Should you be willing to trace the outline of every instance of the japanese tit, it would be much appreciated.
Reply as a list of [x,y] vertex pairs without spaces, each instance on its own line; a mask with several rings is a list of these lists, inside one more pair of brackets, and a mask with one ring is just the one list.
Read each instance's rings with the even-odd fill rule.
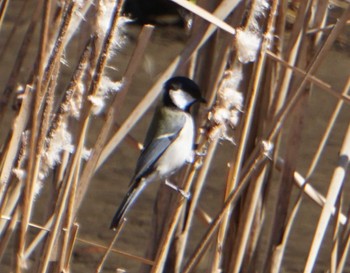
[[110,229],[116,229],[127,212],[147,184],[159,179],[164,179],[172,174],[186,163],[191,161],[193,157],[193,151],[195,131],[194,121],[189,111],[191,106],[197,102],[205,102],[201,95],[198,85],[193,81],[185,77],[178,76],[170,79],[164,84],[163,91],[163,97],[161,105],[156,110],[153,119],[147,133],[143,149],[139,157],[136,165],[136,169],[128,190],[110,225]]

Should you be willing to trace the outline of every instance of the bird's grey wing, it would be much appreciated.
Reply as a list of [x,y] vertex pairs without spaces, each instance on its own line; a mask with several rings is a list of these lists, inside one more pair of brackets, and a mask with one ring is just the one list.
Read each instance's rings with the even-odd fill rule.
[[[142,177],[153,171],[154,165],[160,157],[179,134],[184,125],[186,121],[186,117],[182,113],[178,112],[171,111],[163,108],[156,113],[151,124],[149,131],[147,135],[144,148],[142,151],[137,163],[134,179],[137,180]],[[171,124],[167,124],[167,126],[163,126],[164,122],[164,115],[167,115],[167,118],[171,120],[176,119],[176,122],[172,122]]]

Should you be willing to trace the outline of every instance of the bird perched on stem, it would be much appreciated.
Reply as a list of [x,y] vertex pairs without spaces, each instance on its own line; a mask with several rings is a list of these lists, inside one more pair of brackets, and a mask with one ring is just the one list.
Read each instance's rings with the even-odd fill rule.
[[190,107],[197,102],[205,102],[201,95],[198,85],[193,81],[186,77],[177,76],[170,79],[164,84],[162,104],[157,108],[150,126],[148,130],[143,149],[138,159],[135,172],[130,184],[129,188],[111,223],[110,228],[116,230],[123,218],[129,209],[142,191],[149,183],[159,179],[165,179],[181,167],[187,162],[191,162],[193,158],[193,153],[195,130],[194,121],[190,113]]

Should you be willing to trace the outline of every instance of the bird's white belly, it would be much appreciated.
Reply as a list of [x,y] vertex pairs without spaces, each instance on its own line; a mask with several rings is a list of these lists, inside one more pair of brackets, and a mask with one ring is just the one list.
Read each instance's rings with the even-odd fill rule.
[[185,162],[191,158],[193,152],[194,132],[194,124],[192,119],[190,115],[186,115],[186,121],[184,127],[176,140],[171,144],[157,163],[156,168],[160,177],[166,176],[170,174],[180,167],[185,164]]

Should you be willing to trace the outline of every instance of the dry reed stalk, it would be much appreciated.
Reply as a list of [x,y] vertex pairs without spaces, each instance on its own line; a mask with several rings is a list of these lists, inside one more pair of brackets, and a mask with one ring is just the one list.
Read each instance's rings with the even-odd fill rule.
[[[3,59],[5,52],[6,52],[11,41],[17,31],[19,26],[19,22],[23,16],[26,10],[27,4],[30,2],[28,1],[24,1],[23,6],[20,8],[18,13],[16,17],[16,21],[10,31],[5,43],[2,47],[0,54],[0,59]],[[0,30],[1,28],[1,23],[0,25]]]
[[256,150],[256,153],[252,154],[246,165],[243,169],[241,179],[238,184],[236,188],[227,198],[223,206],[220,211],[217,215],[213,220],[209,228],[203,237],[199,244],[193,252],[184,268],[183,273],[193,272],[194,268],[207,249],[208,244],[214,235],[220,224],[223,218],[226,214],[231,206],[238,201],[239,198],[241,197],[249,183],[252,175],[259,173],[263,167],[266,163],[269,157],[268,152],[264,149],[264,145],[260,145],[261,152]]
[[[270,95],[269,102],[269,106],[267,110],[268,114],[267,120],[270,122],[273,117],[273,113],[274,111],[272,107],[273,103],[277,101],[279,96],[279,92],[275,92],[278,90],[278,86],[280,82],[283,75],[283,63],[277,62],[273,62],[271,65],[271,75],[270,82],[271,80],[271,85],[269,89]],[[288,3],[285,1],[279,1],[277,9],[278,14],[275,25],[276,25],[275,33],[276,37],[285,37],[286,33],[286,28],[285,30],[288,8]],[[271,49],[266,52],[266,53],[269,58],[272,53],[278,60],[283,59],[283,55],[285,43],[286,43],[285,39],[281,38],[279,39],[275,39]],[[290,66],[291,69],[294,69],[294,66]],[[284,63],[288,65],[288,61]]]
[[[284,252],[286,239],[288,237],[285,230],[288,214],[288,209],[290,205],[291,192],[294,184],[293,174],[294,174],[301,142],[301,132],[303,131],[304,117],[307,106],[307,101],[310,89],[309,85],[305,85],[303,93],[295,106],[291,115],[291,124],[289,127],[288,135],[286,138],[286,146],[284,167],[282,171],[279,191],[275,209],[275,215],[272,232],[270,249],[269,250],[272,256],[268,260],[268,271],[279,272]],[[299,59],[295,64],[300,67],[305,67],[308,52],[309,42],[308,40],[304,38],[305,33],[304,33],[310,20],[308,16],[307,17],[306,22],[299,35],[298,41],[300,41],[298,46],[299,48],[295,57]],[[284,87],[289,88],[289,93],[295,92],[294,84],[290,83]],[[291,80],[291,76],[288,75],[289,81]],[[309,13],[306,9],[305,13]]]
[[[248,94],[249,101],[247,107],[244,117],[242,132],[240,136],[240,141],[235,159],[235,163],[231,168],[226,190],[225,194],[226,198],[237,186],[247,147],[250,136],[256,106],[261,90],[259,87],[262,81],[263,73],[263,69],[265,65],[266,57],[266,51],[270,43],[269,37],[273,36],[276,14],[279,1],[275,1],[271,7],[267,24],[267,28],[261,46],[255,69],[253,73],[255,76],[252,82],[251,90]],[[236,246],[232,255],[233,255],[234,259],[232,272],[238,272],[241,266],[243,259],[243,255],[245,251],[254,216],[254,211],[255,211],[263,181],[262,177],[257,181],[261,182],[256,184],[255,201],[249,202],[251,213],[247,214],[246,225],[239,230],[242,236],[237,237]],[[229,214],[227,214],[222,221],[219,233],[222,237],[218,239],[222,244],[225,239],[228,228],[229,218]],[[232,207],[228,209],[232,211]]]
[[95,273],[101,273],[105,262],[112,249],[115,242],[123,228],[124,224],[125,226],[125,221],[122,221],[121,225],[120,225],[115,233],[115,234],[104,254],[95,271]]
[[[302,189],[304,194],[305,194],[313,201],[321,207],[323,207],[325,203],[325,197],[313,187],[309,184],[308,184],[306,179],[298,172],[294,172],[294,181],[298,187]],[[284,161],[282,158],[278,158],[276,164],[276,166],[277,170],[281,171],[284,163]],[[339,219],[339,220],[342,225],[346,225],[347,219],[346,214],[345,216],[342,212]],[[336,212],[336,208],[333,209],[333,214],[337,213]]]
[[[89,47],[90,41],[89,41],[82,55],[75,72],[62,103],[53,121],[51,127],[48,131],[47,135],[52,136],[57,128],[58,124],[62,122],[62,120],[66,114],[67,109],[67,105],[69,101],[74,94],[76,88],[77,82],[81,76],[83,69],[86,65],[86,61],[90,51]],[[28,118],[27,112],[31,101],[31,96],[28,96],[28,90],[24,94],[24,101],[21,106],[21,109],[17,118],[16,124],[18,129],[13,131],[17,133],[23,133],[25,125]],[[16,191],[11,192],[11,194],[13,201],[8,200],[3,214],[10,215],[9,210],[13,209],[17,203],[20,196],[20,191],[21,184],[17,183],[16,187]],[[24,256],[25,261],[34,249],[41,241],[46,232],[40,232],[35,240],[33,240],[26,250]],[[66,162],[68,162],[63,158],[68,158],[63,156],[61,166],[60,164],[61,175],[58,175],[58,181],[62,180],[63,176],[62,174],[65,169]],[[6,160],[11,158],[12,155],[16,155],[18,151],[14,151],[9,154],[6,158]],[[53,218],[50,218],[46,227],[47,230],[52,224]],[[21,110],[26,108],[27,110]],[[24,119],[26,121],[21,121]]]
[[92,54],[91,50],[93,38],[89,38],[87,42],[79,59],[77,66],[73,75],[64,94],[62,94],[62,98],[58,100],[58,109],[54,112],[56,112],[51,126],[47,135],[52,137],[54,133],[62,123],[68,117],[69,113],[69,103],[73,98],[77,91],[78,86],[82,79],[87,66],[88,60]]
[[[310,28],[323,29],[326,25],[328,14],[328,7],[329,3],[327,1],[323,1],[317,0],[319,1],[314,2],[314,7],[315,11],[313,15],[314,19]],[[325,34],[321,31],[317,31],[315,36],[314,39],[314,47],[317,48],[317,46],[321,43],[323,35]],[[309,34],[308,30],[306,33]]]
[[45,60],[46,65],[45,70],[42,81],[42,87],[42,96],[46,90],[51,79],[52,74],[57,64],[60,60],[66,42],[68,29],[71,22],[72,16],[76,9],[76,5],[74,1],[71,1],[65,8],[61,22],[61,23],[55,43],[47,60]]
[[67,45],[79,28],[81,23],[85,21],[86,16],[90,8],[93,4],[93,1],[84,1],[83,5],[81,5],[77,11],[78,13],[72,18],[71,22],[66,38],[65,46]]
[[323,90],[326,91],[333,96],[337,98],[350,105],[350,96],[346,94],[342,94],[342,93],[338,91],[333,89],[330,84],[327,84],[327,83],[312,75],[307,75],[307,73],[303,70],[297,67],[288,64],[287,62],[280,58],[272,52],[268,51],[267,53],[269,57],[276,61],[280,63],[287,68],[293,70],[293,73],[304,77],[309,81],[319,87]]
[[[266,139],[270,140],[273,139],[276,135],[276,134],[280,129],[281,124],[280,122],[286,118],[286,116],[292,108],[296,101],[296,98],[301,95],[300,94],[301,87],[305,84],[305,77],[304,79],[304,83],[302,82],[301,86],[300,86],[298,91],[296,94],[283,110],[278,114],[273,126],[269,133],[267,134],[268,138]],[[323,48],[318,56],[323,56],[327,49],[328,50],[331,43],[329,40],[328,43],[327,41],[323,47]],[[320,59],[316,58],[317,61],[312,63],[311,68],[311,70],[315,69],[319,63]],[[190,268],[194,265],[193,263],[195,262],[191,262],[188,264],[188,268]],[[198,254],[195,254],[194,258],[198,260]],[[208,231],[208,235],[205,237],[208,238],[211,233],[209,232]],[[203,246],[205,242],[203,242],[201,246],[203,247]],[[309,73],[311,71],[308,71],[308,75]],[[333,35],[332,40],[334,37]]]
[[[124,256],[126,258],[140,262],[147,265],[153,265],[154,263],[154,262],[149,260],[142,257],[137,256],[130,254],[130,253],[115,249],[111,248],[113,249],[110,249],[110,252],[116,253],[116,254]],[[109,247],[110,246],[105,246],[88,240],[80,238],[77,238],[77,241],[85,244],[93,246],[99,248],[103,250],[107,250]]]
[[24,254],[24,259],[28,259],[37,247],[42,243],[44,236],[45,236],[51,231],[51,227],[54,220],[54,216],[52,215],[47,221],[45,225],[44,226],[40,228],[40,232],[37,235],[28,246],[25,251]]
[[2,234],[1,238],[0,251],[0,261],[1,261],[10,241],[12,233],[13,233],[18,219],[18,210],[16,210],[14,214],[8,219],[9,221],[8,229],[7,230],[5,234]]
[[[336,270],[336,273],[339,273],[344,272],[344,268],[347,260],[349,249],[350,251],[350,235],[349,230],[350,232],[349,225],[350,221],[348,220],[347,222],[347,229],[344,229],[343,235],[342,237],[343,241],[343,245],[340,251],[339,259]],[[348,214],[348,218],[349,219],[349,215]]]
[[8,6],[9,0],[3,0],[2,2],[1,0],[0,7],[0,29],[2,26],[3,20]]
[[[334,41],[345,24],[349,12],[349,8],[348,10],[344,12],[343,16],[341,18],[338,22],[336,26],[330,34],[320,50],[316,55],[313,60],[310,64],[309,68],[307,69],[308,73],[306,74],[310,74],[317,68],[325,54],[330,48],[330,47]],[[297,91],[293,97],[285,107],[286,109],[284,110],[288,110],[289,107],[296,102],[294,99],[301,95],[301,91],[304,86],[306,83],[306,79],[304,78],[299,87]],[[276,133],[275,129],[278,129],[275,127],[276,128],[269,132],[271,136],[272,136],[274,132]]]
[[330,256],[330,265],[329,270],[331,273],[335,273],[337,265],[339,258],[340,243],[341,237],[340,239],[341,231],[340,217],[341,215],[341,209],[343,205],[343,200],[344,196],[343,185],[340,191],[336,203],[336,214],[333,221],[333,245],[332,250]]
[[118,93],[113,100],[112,104],[108,110],[106,120],[93,149],[93,152],[84,168],[83,172],[80,178],[80,182],[76,198],[76,202],[73,214],[75,215],[79,208],[83,200],[89,185],[91,178],[96,170],[96,166],[111,130],[118,112],[119,112],[123,103],[125,97],[128,91],[134,75],[141,61],[143,55],[152,33],[153,27],[148,25],[144,27],[139,36],[138,43],[132,56],[122,81],[123,85],[121,89]]
[[28,224],[31,218],[34,193],[37,181],[37,180],[41,158],[41,153],[46,131],[44,131],[48,125],[49,116],[52,108],[53,99],[48,101],[48,112],[42,120],[46,124],[39,135],[39,124],[42,114],[40,110],[42,91],[42,79],[44,72],[45,59],[47,47],[48,27],[51,5],[49,2],[43,2],[42,28],[40,37],[39,52],[37,59],[37,69],[38,77],[35,83],[36,91],[35,89],[33,100],[33,108],[32,121],[29,149],[29,157],[27,179],[23,190],[21,222],[19,232],[18,250],[17,251],[16,272],[22,272],[22,268],[26,267],[23,257],[25,249],[26,239],[28,228]]
[[184,8],[189,11],[195,14],[205,20],[215,25],[219,28],[227,32],[232,35],[235,35],[236,33],[235,29],[216,16],[210,13],[204,9],[188,1],[182,0],[171,0]]
[[[92,105],[90,104],[83,109],[82,123],[79,129],[78,128],[77,145],[76,150],[68,169],[65,177],[62,183],[62,190],[60,194],[60,197],[56,203],[55,213],[54,211],[55,219],[53,225],[52,231],[46,243],[45,250],[45,254],[40,265],[40,272],[46,272],[51,254],[61,226],[61,219],[63,218],[65,209],[68,205],[68,201],[69,193],[72,189],[77,188],[77,181],[79,174],[79,167],[81,163],[83,145],[84,145],[89,124]],[[114,7],[111,19],[110,27],[102,44],[100,55],[98,57],[96,67],[89,90],[90,95],[94,96],[97,92],[106,63],[108,54],[112,44],[113,38],[117,25],[117,23],[120,13],[122,1],[119,1]],[[75,197],[73,194],[73,198],[70,203],[71,222],[67,224],[72,225],[72,220],[74,216],[73,209],[75,205]],[[66,237],[65,244],[68,242],[68,237]],[[71,230],[69,225],[67,230]],[[64,252],[62,256],[66,256]],[[63,251],[67,251],[64,248]]]
[[[300,184],[302,191],[300,191],[299,196],[293,206],[293,209],[286,226],[287,227],[284,233],[282,242],[279,246],[277,250],[279,256],[274,264],[277,273],[280,266],[286,245],[289,234],[291,230],[291,227],[294,222],[297,213],[301,205],[302,199],[302,192],[310,192],[310,197],[323,207],[325,206],[326,200],[323,196],[316,192],[312,190],[311,186],[307,182],[311,175],[314,171],[321,154],[324,148],[332,127],[333,127],[336,118],[339,113],[340,109],[342,105],[342,101],[339,101],[334,111],[321,141],[312,161],[311,165],[308,171],[307,179],[303,179],[298,173],[294,172],[294,180],[298,180],[303,183]],[[336,219],[337,219],[336,223],[345,223],[346,218],[339,210],[337,214],[335,206],[332,210],[332,214],[337,216]],[[348,92],[349,84],[349,79],[343,91],[343,94]],[[335,264],[333,267],[333,273],[335,270]]]
[[[1,164],[0,185],[0,202],[2,210],[4,195],[8,186],[8,183],[11,175],[11,171],[15,163],[16,156],[20,148],[21,135],[24,131],[28,121],[29,117],[28,113],[30,110],[32,96],[29,91],[32,87],[27,85],[23,94],[24,100],[20,108],[19,112],[17,116],[14,120],[14,125],[12,129],[12,133],[11,138],[7,145],[3,148],[3,152]],[[0,235],[2,229],[0,224]]]
[[338,165],[335,169],[329,187],[326,198],[326,202],[322,210],[321,216],[320,216],[308,256],[303,273],[307,273],[312,271],[315,264],[316,259],[321,246],[322,241],[325,234],[332,211],[339,194],[343,185],[347,169],[349,165],[350,151],[350,125],[348,128],[340,151]]
[[53,213],[54,219],[50,234],[47,238],[43,251],[44,255],[43,255],[39,265],[38,272],[44,273],[47,271],[52,252],[53,252],[53,248],[57,238],[60,234],[60,230],[62,225],[62,219],[64,215],[66,208],[70,190],[73,183],[73,177],[75,174],[76,167],[80,158],[82,146],[78,145],[76,149],[76,155],[73,159],[68,171],[69,171],[62,183],[60,192],[57,200],[55,209]]
[[62,257],[60,260],[60,268],[67,268],[69,263],[70,256],[69,253],[72,253],[72,247],[73,247],[70,243],[76,237],[77,233],[76,224],[74,223],[75,219],[75,215],[73,215],[76,195],[77,188],[79,176],[81,170],[81,166],[82,162],[79,160],[75,169],[74,175],[67,204],[67,208],[65,218],[65,223],[63,229],[65,231],[63,235],[63,240],[60,246],[60,257]]
[[[220,86],[219,82],[223,77],[227,64],[229,47],[232,50],[232,43],[233,39],[232,35],[235,35],[235,29],[231,27],[232,31],[226,33],[230,35],[221,36],[219,31],[213,34],[213,37],[209,40],[207,42],[196,55],[197,66],[193,68],[193,76],[195,76],[199,79],[198,84],[206,89],[202,90],[205,96],[210,98],[210,103],[207,107],[208,109],[212,109],[214,103],[214,99],[217,95]],[[199,202],[199,198],[204,187],[206,179],[218,145],[221,134],[212,132],[217,137],[214,139],[207,139],[202,134],[196,143],[204,143],[208,147],[206,148],[207,152],[200,171],[196,180],[192,182],[193,186],[187,188],[192,189],[192,196],[187,213],[182,209],[182,213],[185,217],[185,227],[182,227],[179,223],[177,228],[179,235],[174,237],[179,239],[176,242],[176,249],[180,250],[176,254],[176,263],[175,272],[180,272],[184,263],[184,257],[185,251],[188,246],[190,231],[194,218],[196,208]],[[202,1],[201,5],[206,8],[206,10],[211,11],[215,9],[220,1]],[[212,262],[212,267],[215,268],[217,259],[214,258]],[[201,28],[201,20],[196,20],[200,25],[197,27]],[[194,33],[196,29],[196,25],[194,25],[193,30]]]
[[[167,257],[174,233],[179,221],[180,216],[182,212],[185,199],[179,196],[178,197],[175,203],[177,206],[171,214],[170,222],[168,223],[166,231],[162,236],[161,240],[157,249],[157,254],[155,258],[154,265],[152,268],[153,272],[158,272],[164,268],[165,264],[165,260]],[[196,172],[196,163],[194,163],[187,177],[185,184],[183,188],[184,192],[189,192],[192,181]],[[200,185],[204,183],[203,182],[207,173],[207,166],[209,165],[204,163],[205,168],[203,170],[199,175],[198,182],[199,180],[199,185],[196,189],[201,189]],[[215,150],[216,145],[212,145],[213,149],[208,150],[205,162],[211,162],[212,155]],[[193,204],[196,204],[198,200],[198,194],[200,191],[196,190],[193,194]],[[178,256],[179,254],[179,259],[182,258],[181,253],[185,249],[179,249]],[[191,212],[190,216],[194,215],[193,214],[193,208]],[[176,265],[177,267],[180,261],[178,260]],[[184,242],[184,238],[180,239]],[[176,267],[176,271],[180,268]]]
[[[329,139],[331,131],[333,129],[340,112],[344,103],[342,100],[339,100],[336,105],[334,110],[327,124],[327,127],[323,135],[316,152],[309,167],[306,177],[306,180],[308,180],[314,172],[323,152],[328,139]],[[347,81],[341,94],[346,95],[350,93],[350,76]]]
[[72,229],[70,233],[70,236],[68,244],[64,262],[63,263],[63,258],[61,261],[60,268],[64,269],[61,271],[65,272],[69,272],[71,271],[70,268],[71,260],[73,256],[73,251],[76,243],[79,227],[79,225],[75,223],[72,227]]
[[326,54],[330,49],[337,36],[338,36],[342,29],[345,24],[346,20],[350,10],[350,6],[344,13],[328,37],[323,45],[310,63],[310,65],[306,71],[306,73],[301,82],[295,94],[288,99],[288,103],[279,111],[274,119],[273,124],[267,133],[265,138],[268,142],[275,138],[280,130],[283,123],[286,118],[295,105],[302,93],[304,87],[307,82],[307,78],[316,70],[322,61]]

